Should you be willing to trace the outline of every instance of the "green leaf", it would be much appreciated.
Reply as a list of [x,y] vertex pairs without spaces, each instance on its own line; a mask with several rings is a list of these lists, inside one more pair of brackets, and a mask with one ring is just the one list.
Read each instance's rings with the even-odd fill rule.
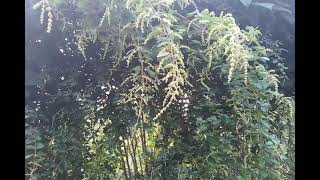
[[177,22],[177,19],[170,13],[166,13],[165,15],[169,20],[173,22]]
[[174,37],[177,37],[179,39],[183,39],[183,37],[178,33],[174,32],[170,34]]
[[269,175],[267,171],[262,170],[260,173],[261,177],[264,178],[268,177],[268,175]]
[[28,150],[33,150],[34,149],[34,145],[25,145],[25,149]]
[[273,145],[272,141],[267,141],[266,144],[268,146],[272,146]]
[[155,71],[154,71],[149,68],[146,69],[146,70],[149,76],[153,78],[157,75],[156,74]]
[[190,44],[201,45],[201,42],[197,40],[192,40],[191,39]]
[[284,13],[282,16],[283,20],[284,19],[292,25],[294,22],[295,18],[292,14]]
[[260,108],[263,112],[267,112],[269,108],[269,103],[263,103],[259,102],[260,106]]
[[201,14],[205,16],[210,16],[210,13],[208,9],[204,9],[205,10],[201,11]]
[[191,17],[197,14],[199,12],[197,10],[186,14],[186,17]]
[[143,8],[144,2],[144,0],[140,0],[139,2],[139,6],[138,4],[139,9]]
[[222,120],[226,123],[230,123],[232,119],[227,115],[224,114],[222,117]]
[[56,5],[57,6],[58,6],[64,3],[64,0],[52,0],[52,3]]
[[35,155],[33,154],[29,154],[25,156],[25,159],[28,159],[32,157],[33,156]]
[[269,61],[271,60],[267,57],[260,57],[260,59],[265,61]]
[[258,81],[255,85],[259,90],[263,91],[267,89],[268,87],[268,83],[262,80],[258,80]]
[[215,116],[210,116],[208,119],[209,122],[216,122],[217,121],[217,117]]
[[244,6],[249,7],[252,2],[252,0],[240,0],[240,1]]
[[270,129],[270,124],[263,120],[262,119],[261,123],[264,128],[269,129]]
[[42,149],[44,146],[44,144],[40,143],[36,143],[36,148],[38,149]]
[[261,111],[257,111],[255,115],[256,120],[257,119],[261,119],[263,117],[263,113]]
[[77,7],[81,9],[84,9],[89,6],[89,5],[88,1],[81,0],[83,1],[77,1]]
[[280,144],[280,140],[279,139],[276,135],[267,133],[267,132],[262,131],[262,133],[266,138],[270,140],[276,145]]
[[159,47],[167,45],[167,44],[171,42],[165,40],[163,41],[156,46]]
[[199,20],[200,23],[206,24],[210,22],[209,20]]
[[153,28],[151,32],[147,35],[147,39],[151,39],[151,38],[159,36],[160,32],[161,34],[162,29],[160,27],[157,27]]
[[281,7],[282,6],[274,6],[274,8],[272,9],[276,10],[286,12],[290,14],[292,14],[292,13],[289,9]]
[[133,72],[138,73],[141,69],[141,67],[139,66],[137,66],[133,68],[132,71],[135,71]]
[[148,100],[154,98],[151,96],[146,95],[148,96],[144,96],[144,99]]
[[237,180],[247,180],[242,176],[237,176]]
[[210,91],[210,87],[206,85],[203,81],[202,79],[200,82],[207,90],[208,91]]
[[164,56],[168,56],[170,53],[166,51],[161,51],[157,56],[157,58],[164,57]]
[[272,11],[273,7],[275,4],[271,3],[265,3],[255,2],[251,4],[253,5],[263,7],[268,9]]
[[272,135],[270,136],[272,141],[275,145],[276,145],[280,144],[280,140],[276,135]]

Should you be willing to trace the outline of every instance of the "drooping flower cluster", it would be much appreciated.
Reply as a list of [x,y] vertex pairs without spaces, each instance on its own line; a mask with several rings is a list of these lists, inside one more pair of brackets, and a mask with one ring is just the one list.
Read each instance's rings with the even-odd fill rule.
[[50,33],[52,29],[52,24],[53,20],[51,19],[53,19],[53,15],[51,11],[52,9],[49,5],[46,9],[47,12],[48,10],[48,22],[47,29],[47,33]]
[[98,28],[102,27],[104,21],[107,16],[108,20],[108,25],[110,25],[110,10],[108,6],[106,6],[105,11],[102,18],[101,19],[98,27],[100,27]]
[[53,18],[52,8],[49,3],[48,0],[42,0],[33,5],[33,9],[35,10],[39,8],[41,6],[40,23],[43,24],[44,22],[44,18],[46,10],[47,12],[48,18],[47,31],[45,32],[50,33],[51,33],[52,28]]

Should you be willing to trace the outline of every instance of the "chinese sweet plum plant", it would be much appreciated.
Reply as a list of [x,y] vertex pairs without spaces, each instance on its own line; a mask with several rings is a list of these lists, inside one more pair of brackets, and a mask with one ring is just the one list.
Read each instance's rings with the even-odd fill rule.
[[212,12],[206,9],[198,9],[197,3],[192,0],[78,0],[74,1],[54,0],[35,0],[33,9],[39,13],[39,21],[49,37],[57,33],[74,40],[74,55],[78,61],[71,65],[62,66],[63,79],[55,83],[56,91],[50,91],[50,77],[55,77],[56,70],[48,68],[43,73],[46,86],[42,88],[46,98],[39,99],[41,105],[37,108],[26,105],[26,151],[25,177],[31,179],[208,179],[289,179],[294,176],[294,123],[294,97],[287,97],[281,93],[281,82],[285,75],[279,72],[280,67],[276,66],[271,69],[267,62],[280,57],[274,55],[277,51],[264,47],[260,38],[261,34],[258,29],[252,27],[240,28],[231,14]]

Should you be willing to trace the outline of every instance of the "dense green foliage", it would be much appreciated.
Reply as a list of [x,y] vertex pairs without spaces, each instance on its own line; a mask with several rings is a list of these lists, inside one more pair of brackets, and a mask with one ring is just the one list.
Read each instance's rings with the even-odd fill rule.
[[47,67],[42,70],[42,84],[38,83],[40,98],[26,105],[26,153],[25,160],[26,178],[33,179],[289,179],[294,177],[294,123],[294,98],[285,96],[281,91],[281,83],[286,77],[285,68],[278,47],[278,42],[261,40],[261,33],[257,28],[249,27],[241,29],[231,14],[227,13],[216,14],[208,9],[199,9],[193,0],[81,0],[75,1],[53,0],[34,1],[34,9],[39,11],[40,19],[48,34],[60,32],[73,43],[77,52],[69,51],[78,60],[64,63],[62,67]]

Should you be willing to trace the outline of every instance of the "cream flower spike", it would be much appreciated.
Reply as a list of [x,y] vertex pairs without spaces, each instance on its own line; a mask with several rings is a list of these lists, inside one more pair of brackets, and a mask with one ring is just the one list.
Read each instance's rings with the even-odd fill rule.
[[52,9],[49,5],[46,9],[47,12],[48,10],[48,22],[47,29],[47,33],[51,33],[52,28],[52,24],[53,20],[51,19],[53,19],[53,15],[51,11]]

